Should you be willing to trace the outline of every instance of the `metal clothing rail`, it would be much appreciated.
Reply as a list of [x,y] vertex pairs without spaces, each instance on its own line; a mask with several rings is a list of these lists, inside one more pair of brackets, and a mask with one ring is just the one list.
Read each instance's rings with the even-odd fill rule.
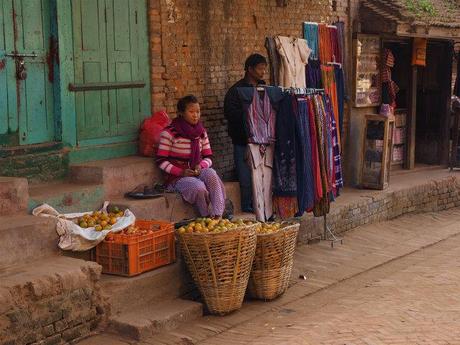
[[325,92],[325,89],[308,88],[290,87],[277,86],[263,85],[257,85],[256,90],[259,91],[263,91],[268,88],[275,88],[275,87],[280,89],[284,92],[288,92],[292,94],[301,95],[307,95],[320,94]]
[[327,224],[327,215],[326,213],[323,217],[323,222],[324,220],[323,226],[324,226],[322,238],[321,239],[325,241],[330,241],[331,246],[332,248],[334,247],[334,243],[339,242],[342,244],[343,244],[343,238],[339,237],[337,237],[334,231],[330,229],[330,228]]

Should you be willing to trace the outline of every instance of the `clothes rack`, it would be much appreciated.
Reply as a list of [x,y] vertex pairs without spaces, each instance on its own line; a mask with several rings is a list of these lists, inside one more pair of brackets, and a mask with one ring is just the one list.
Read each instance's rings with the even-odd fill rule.
[[337,67],[342,68],[342,64],[341,63],[333,62],[327,62],[327,65],[334,66],[339,66]]
[[321,239],[325,241],[330,241],[330,243],[332,248],[334,247],[334,243],[339,242],[341,243],[339,244],[343,244],[343,239],[342,237],[338,237],[333,230],[331,230],[327,223],[327,215],[326,213],[323,217],[323,234]]

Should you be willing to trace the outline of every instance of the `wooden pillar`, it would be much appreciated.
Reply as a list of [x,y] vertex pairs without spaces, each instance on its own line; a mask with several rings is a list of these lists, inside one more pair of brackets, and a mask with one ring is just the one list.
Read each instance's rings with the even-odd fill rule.
[[417,105],[417,66],[412,66],[411,74],[410,93],[410,99],[408,117],[408,133],[406,152],[406,156],[407,158],[405,164],[405,169],[414,169],[415,165],[415,154],[416,132],[416,127]]

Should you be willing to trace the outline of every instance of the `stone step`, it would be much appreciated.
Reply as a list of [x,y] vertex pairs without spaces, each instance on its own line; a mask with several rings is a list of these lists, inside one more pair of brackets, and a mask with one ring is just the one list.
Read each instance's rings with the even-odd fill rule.
[[46,203],[54,208],[61,213],[69,213],[89,211],[99,209],[102,205],[104,201],[104,189],[102,185],[95,184],[73,183],[57,181],[52,182],[42,183],[30,186],[29,189],[30,199],[28,205],[29,212],[41,204]]
[[139,219],[152,219],[163,220],[171,222],[176,222],[183,219],[195,218],[198,215],[190,204],[184,202],[179,194],[173,193],[165,193],[164,196],[158,197],[160,198],[139,200],[127,198],[112,199],[111,203],[123,208],[129,208],[135,215]]
[[94,263],[58,256],[45,259],[35,260],[33,264],[13,265],[0,269],[0,343],[5,344],[54,344],[71,343],[88,335],[107,319],[108,308],[100,294],[98,283],[100,275],[100,266]]
[[28,182],[26,178],[4,177],[0,176],[0,216],[9,215],[21,212],[26,212],[29,198]]
[[101,287],[105,294],[110,297],[112,309],[112,315],[116,316],[135,308],[139,308],[147,304],[155,304],[162,301],[172,300],[185,295],[191,292],[195,288],[190,276],[180,258],[177,262],[142,274],[138,276],[128,278],[119,276],[103,274],[101,278]]
[[134,309],[130,311],[111,318],[109,326],[111,330],[123,335],[139,341],[143,340],[161,332],[172,330],[179,327],[183,323],[202,317],[203,313],[203,307],[201,303],[194,302],[188,300],[176,299],[174,300],[144,305],[142,308]]
[[113,198],[120,197],[142,184],[151,186],[155,182],[161,182],[161,175],[160,170],[156,167],[153,158],[134,156],[126,157],[75,164],[70,166],[70,178],[72,182],[101,184],[104,188],[105,198]]
[[2,216],[0,224],[0,254],[0,266],[15,264],[28,261],[33,261],[41,258],[58,254],[60,249],[57,246],[58,240],[58,236],[56,232],[56,220],[52,218],[37,217],[29,215],[14,215],[12,216]]
[[[112,199],[112,203],[119,206],[128,208],[135,214],[137,218],[144,219],[155,219],[164,220],[172,222],[176,222],[185,219],[196,218],[198,215],[191,205],[183,201],[180,195],[176,193],[165,193],[164,196],[158,197],[160,198],[139,200],[126,198],[120,198]],[[227,198],[232,201],[234,208],[234,214],[241,214],[239,184],[236,182],[224,182]]]

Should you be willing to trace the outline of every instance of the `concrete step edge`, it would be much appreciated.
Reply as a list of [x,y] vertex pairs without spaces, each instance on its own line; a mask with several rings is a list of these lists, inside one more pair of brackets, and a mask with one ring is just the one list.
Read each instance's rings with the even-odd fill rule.
[[139,309],[135,309],[126,313],[111,317],[109,324],[109,331],[117,333],[125,337],[140,341],[159,333],[163,331],[170,331],[179,327],[183,323],[191,321],[202,317],[203,313],[203,305],[199,302],[177,299],[176,300],[164,302],[155,306],[148,305]]

